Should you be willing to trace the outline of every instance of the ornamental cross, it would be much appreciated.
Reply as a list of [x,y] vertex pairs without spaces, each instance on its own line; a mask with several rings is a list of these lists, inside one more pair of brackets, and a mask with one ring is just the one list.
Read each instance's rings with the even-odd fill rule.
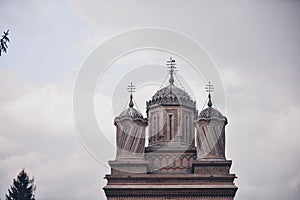
[[132,84],[132,81],[129,86],[128,84],[128,89],[127,87],[128,92],[132,95],[133,92],[135,92],[135,88],[136,90],[135,85]]
[[170,76],[169,83],[172,84],[174,83],[174,79],[173,74],[176,70],[177,71],[175,60],[175,58],[174,60],[171,56],[170,58],[171,59],[167,61],[167,65],[170,73]]
[[213,92],[214,87],[213,86],[209,80],[208,86],[207,84],[205,88],[206,90],[207,93],[208,91],[208,96],[209,100],[207,105],[210,107],[212,107],[211,94],[209,93]]
[[133,101],[133,97],[132,93],[135,92],[135,88],[136,89],[134,85],[133,86],[132,81],[129,86],[128,84],[128,89],[127,87],[129,94],[130,92],[130,98],[129,107],[131,107],[131,109],[134,105]]
[[206,88],[205,86],[206,92],[210,93],[213,92],[214,88],[210,81],[209,82],[206,86]]

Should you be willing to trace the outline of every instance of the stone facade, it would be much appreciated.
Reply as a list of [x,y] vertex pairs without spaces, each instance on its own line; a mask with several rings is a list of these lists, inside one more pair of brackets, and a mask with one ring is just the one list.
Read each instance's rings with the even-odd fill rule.
[[[115,120],[117,131],[116,137],[118,150],[115,160],[109,162],[111,169],[111,174],[105,176],[108,182],[104,189],[106,196],[108,200],[193,200],[233,200],[237,189],[234,183],[235,174],[230,174],[231,160],[226,160],[225,153],[225,127],[227,123],[227,118],[223,116],[209,104],[208,108],[199,113],[196,109],[196,104],[185,91],[177,87],[173,84],[173,80],[170,80],[170,85],[156,92],[150,101],[147,102],[147,118],[143,118],[137,110],[133,110],[133,104],[126,110],[121,113]],[[147,125],[149,142],[147,147],[145,147],[145,129]]]

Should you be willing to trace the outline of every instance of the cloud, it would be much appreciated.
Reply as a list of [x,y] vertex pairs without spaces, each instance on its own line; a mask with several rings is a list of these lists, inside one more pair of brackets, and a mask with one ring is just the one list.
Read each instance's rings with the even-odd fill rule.
[[[227,97],[227,116],[229,119],[229,123],[227,127],[227,151],[230,158],[234,158],[232,172],[237,173],[238,178],[236,182],[240,187],[237,197],[243,199],[280,199],[284,198],[293,199],[297,199],[299,194],[299,177],[295,176],[298,172],[300,160],[297,156],[300,152],[298,141],[300,140],[299,125],[297,122],[300,118],[300,103],[294,98],[299,94],[294,94],[294,88],[286,88],[286,83],[273,81],[281,78],[281,74],[272,73],[272,76],[267,76],[267,71],[258,69],[264,79],[254,78],[253,74],[236,67],[227,66],[220,71],[222,71]],[[283,190],[287,192],[276,192]]]
[[[53,83],[46,85],[34,85],[29,81],[21,78],[11,71],[5,69],[1,69],[0,90],[0,130],[1,134],[0,139],[0,176],[3,177],[0,182],[0,193],[3,197],[12,181],[12,180],[23,167],[31,175],[35,177],[37,188],[37,198],[46,199],[65,199],[70,198],[78,200],[90,195],[94,192],[94,199],[99,199],[99,195],[102,191],[98,186],[99,183],[105,184],[104,180],[99,179],[105,175],[103,173],[108,170],[92,159],[82,147],[76,134],[73,127],[72,112],[72,84],[73,80],[68,79],[60,82]],[[80,186],[81,190],[77,190]]]
[[[1,57],[0,80],[0,175],[0,194],[3,197],[16,174],[23,166],[35,178],[38,185],[37,194],[38,199],[105,199],[101,188],[106,182],[101,178],[110,170],[91,158],[81,145],[72,125],[72,95],[75,72],[91,50],[101,42],[120,32],[139,27],[152,26],[174,29],[192,37],[204,46],[217,65],[223,81],[226,93],[226,115],[230,121],[227,127],[227,157],[233,160],[232,172],[239,177],[236,181],[239,188],[236,199],[250,200],[255,199],[298,199],[300,187],[299,162],[299,124],[300,112],[299,97],[300,53],[299,36],[299,1],[262,1],[241,2],[231,1],[216,4],[213,0],[207,3],[197,1],[185,2],[164,1],[157,3],[142,1],[98,1],[94,0],[82,1],[1,1],[0,26],[4,29],[11,28],[11,41],[8,54]],[[101,112],[110,113],[107,117],[103,115],[97,118],[104,123],[103,129],[108,136],[110,143],[114,142],[113,116],[110,107],[104,105],[111,104],[111,96],[101,93],[95,95],[96,115]],[[102,150],[101,141],[94,140],[92,144],[98,148],[95,154],[106,162],[114,157],[114,152],[107,153]],[[143,112],[144,102],[155,92],[146,87],[146,91],[138,91],[137,102]],[[139,56],[137,64],[154,60],[155,56]],[[204,96],[199,94],[198,105],[201,109]],[[134,63],[130,59],[124,64],[128,66]],[[213,93],[213,97],[218,104],[218,95]],[[112,77],[117,77],[117,73],[112,72]],[[118,114],[119,110],[113,110],[113,114]]]
[[[0,108],[2,121],[1,126],[3,132],[12,136],[15,134],[33,135],[37,134],[39,135],[44,134],[48,135],[50,131],[53,134],[69,134],[68,128],[72,127],[72,105],[70,104],[72,96],[71,91],[71,87],[67,89],[62,87],[63,83],[59,84],[50,84],[43,87],[38,87],[17,79],[14,73],[1,69],[1,85],[6,86],[1,88],[1,103]],[[8,131],[14,126],[15,130],[14,132]]]

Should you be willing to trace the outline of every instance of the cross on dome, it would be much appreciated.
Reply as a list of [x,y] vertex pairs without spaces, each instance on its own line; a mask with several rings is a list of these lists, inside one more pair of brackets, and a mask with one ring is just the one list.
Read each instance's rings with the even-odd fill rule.
[[131,107],[131,109],[134,105],[133,100],[133,95],[132,95],[136,88],[135,85],[132,84],[132,81],[129,86],[128,84],[127,90],[128,89],[129,94],[130,92],[130,98],[129,107]]
[[206,90],[207,93],[208,91],[208,96],[209,100],[207,105],[210,107],[212,107],[211,94],[209,93],[213,92],[214,87],[213,86],[209,80],[208,86],[207,84],[205,88]]
[[167,63],[168,69],[169,67],[170,76],[169,83],[173,85],[174,81],[174,79],[173,75],[175,71],[177,71],[175,60],[175,58],[174,60],[171,56],[170,59],[171,60],[166,61]]

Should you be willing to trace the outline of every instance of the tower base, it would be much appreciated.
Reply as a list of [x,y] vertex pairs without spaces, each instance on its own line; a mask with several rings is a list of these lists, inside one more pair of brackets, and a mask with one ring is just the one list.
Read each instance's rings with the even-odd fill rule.
[[232,174],[224,175],[220,175],[180,174],[132,174],[123,175],[106,175],[106,179],[108,180],[108,184],[104,188],[104,190],[108,200],[137,200],[135,199],[144,200],[186,200],[233,200],[236,192],[237,188],[233,182],[236,176]]

